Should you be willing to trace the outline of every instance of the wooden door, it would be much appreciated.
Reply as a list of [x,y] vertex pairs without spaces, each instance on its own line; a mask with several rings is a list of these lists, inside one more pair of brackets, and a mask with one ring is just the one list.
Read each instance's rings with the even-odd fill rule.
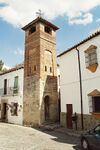
[[66,104],[67,114],[67,128],[68,128],[72,129],[72,115],[73,111],[72,104]]
[[7,118],[7,103],[3,103],[2,106],[2,118],[4,122]]

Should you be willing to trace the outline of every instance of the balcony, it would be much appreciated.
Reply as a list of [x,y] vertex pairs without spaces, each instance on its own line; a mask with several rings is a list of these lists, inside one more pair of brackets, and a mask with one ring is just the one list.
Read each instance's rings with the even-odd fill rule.
[[0,89],[0,95],[1,97],[8,96],[12,96],[20,94],[19,93],[19,87],[15,88],[16,87],[10,87],[6,89],[4,93],[4,89],[2,89],[4,88]]

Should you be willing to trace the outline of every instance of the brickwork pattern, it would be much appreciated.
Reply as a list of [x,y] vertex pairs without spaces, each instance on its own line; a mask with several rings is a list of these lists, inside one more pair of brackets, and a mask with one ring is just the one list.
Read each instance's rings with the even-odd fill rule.
[[[44,107],[44,100],[45,96],[49,96],[50,100],[49,107],[50,107],[49,111],[50,109],[49,115],[50,113],[50,117],[49,119],[54,121],[57,120],[58,116],[58,101],[57,82],[57,73],[56,54],[56,35],[54,30],[52,28],[52,35],[45,32],[44,31],[44,26],[46,25],[39,22],[33,25],[37,26],[36,27],[36,32],[35,32],[30,35],[29,34],[30,25],[26,31],[25,34],[25,59],[24,86],[24,104],[23,108],[24,112],[23,111],[24,124],[30,125],[34,126],[39,125],[45,121],[45,115],[44,117],[45,112]],[[45,70],[45,65],[47,68],[47,70]],[[51,67],[51,72],[50,70]],[[34,68],[35,66],[35,70]]]

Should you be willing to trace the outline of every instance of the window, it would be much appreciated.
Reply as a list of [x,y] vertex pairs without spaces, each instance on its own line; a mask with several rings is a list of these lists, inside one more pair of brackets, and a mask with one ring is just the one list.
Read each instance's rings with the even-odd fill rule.
[[49,34],[51,34],[51,30],[52,31],[50,27],[46,26],[45,27],[45,32]]
[[34,71],[38,70],[37,69],[37,66],[35,64],[34,66]]
[[97,54],[95,49],[93,49],[90,51],[91,52],[85,53],[86,67],[88,67],[89,66],[97,63]]
[[96,112],[96,113],[100,112],[100,96],[90,96],[89,99],[89,108],[90,112]]
[[4,95],[8,94],[7,93],[7,79],[5,79],[4,82]]
[[47,66],[45,66],[45,70],[47,73]]
[[50,72],[52,72],[52,67],[50,67]]
[[14,86],[13,93],[16,94],[18,93],[18,77],[17,75],[14,79]]
[[97,56],[97,50],[96,52],[97,47],[93,45],[91,45],[85,52],[85,58],[86,68],[90,70],[91,72],[95,72],[98,65]]
[[11,110],[11,115],[13,116],[17,116],[18,114],[18,103],[13,103],[12,101]]
[[32,33],[36,32],[36,26],[32,27],[31,27],[29,31],[29,34],[33,34]]
[[98,96],[94,97],[93,98],[93,112],[100,112],[100,97]]

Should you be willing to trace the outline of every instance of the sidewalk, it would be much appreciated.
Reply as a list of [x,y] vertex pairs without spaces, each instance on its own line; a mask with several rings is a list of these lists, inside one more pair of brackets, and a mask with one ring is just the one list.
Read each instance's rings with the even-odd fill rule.
[[55,131],[61,133],[66,134],[71,136],[80,137],[81,134],[87,131],[78,130],[65,128],[60,125],[59,123],[55,123],[49,122],[50,123],[46,123],[40,126],[40,129],[44,130],[42,131],[47,131],[45,130],[50,131]]

